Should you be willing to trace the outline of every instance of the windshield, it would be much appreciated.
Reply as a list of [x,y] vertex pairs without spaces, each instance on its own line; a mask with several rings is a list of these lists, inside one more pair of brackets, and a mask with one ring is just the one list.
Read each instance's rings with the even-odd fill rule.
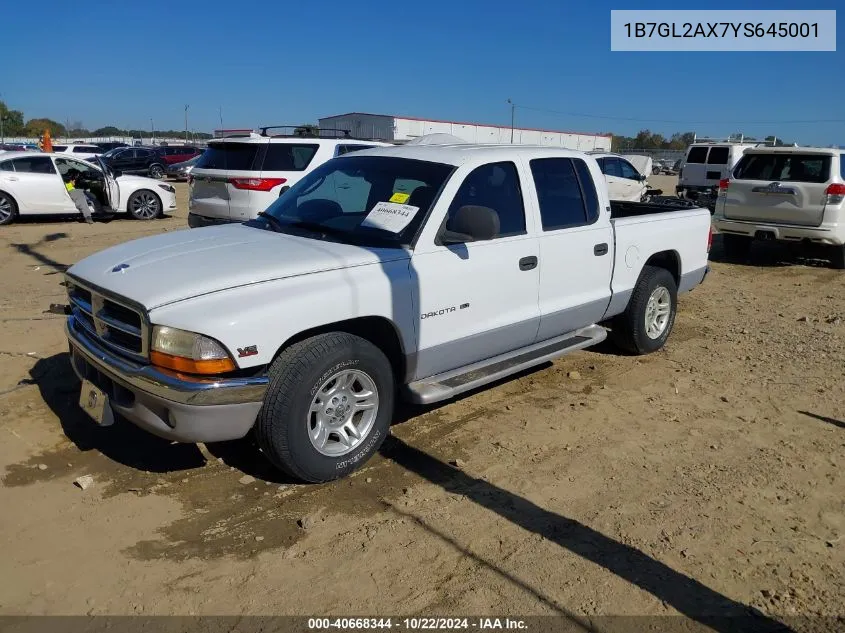
[[261,218],[254,221],[269,229],[320,235],[324,239],[332,239],[349,243],[394,246],[409,245],[443,185],[455,168],[450,165],[395,157],[347,155],[327,162],[306,176],[276,200],[265,212],[276,220]]

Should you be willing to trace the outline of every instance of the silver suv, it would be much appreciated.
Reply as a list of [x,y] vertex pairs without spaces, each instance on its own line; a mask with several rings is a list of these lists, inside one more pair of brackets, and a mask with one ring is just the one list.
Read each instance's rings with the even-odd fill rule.
[[[292,134],[270,134],[270,130],[281,129],[267,127],[256,133],[232,136],[211,141],[188,177],[190,191],[188,224],[191,228],[223,223],[244,222],[254,218],[306,174],[332,158],[353,151],[392,144],[351,138],[342,132],[321,130],[316,137]],[[294,129],[285,125],[282,129]]]

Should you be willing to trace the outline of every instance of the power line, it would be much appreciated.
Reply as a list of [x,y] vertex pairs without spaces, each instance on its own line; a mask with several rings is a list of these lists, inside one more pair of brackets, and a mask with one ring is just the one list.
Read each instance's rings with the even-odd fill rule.
[[525,110],[550,113],[567,116],[619,121],[642,122],[653,122],[679,124],[711,124],[734,125],[747,125],[752,124],[771,125],[814,123],[845,123],[845,119],[821,119],[799,120],[750,120],[746,121],[740,120],[690,120],[656,119],[637,117],[621,117],[569,112],[514,104],[514,106]]

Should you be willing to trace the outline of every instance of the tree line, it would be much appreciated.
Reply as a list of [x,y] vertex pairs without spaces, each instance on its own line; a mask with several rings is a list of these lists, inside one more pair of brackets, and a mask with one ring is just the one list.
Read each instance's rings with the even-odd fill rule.
[[[638,149],[649,150],[684,150],[693,143],[696,137],[695,132],[676,132],[668,138],[659,133],[654,133],[646,128],[633,137],[612,134],[612,151],[622,151]],[[761,139],[745,135],[741,132],[730,135],[730,140],[738,141],[761,142],[773,143],[778,146],[792,145],[782,139],[771,135]]]
[[[114,126],[106,126],[92,130],[86,129],[82,123],[77,121],[66,125],[47,118],[33,118],[26,120],[23,113],[19,110],[11,110],[4,102],[0,101],[0,118],[2,122],[3,134],[7,137],[39,137],[48,129],[52,138],[67,137],[127,137],[136,138],[147,137],[151,136],[151,130],[129,129],[121,129]],[[155,130],[156,137],[179,138],[185,135],[185,130]],[[213,135],[206,133],[189,131],[190,138],[210,139]]]

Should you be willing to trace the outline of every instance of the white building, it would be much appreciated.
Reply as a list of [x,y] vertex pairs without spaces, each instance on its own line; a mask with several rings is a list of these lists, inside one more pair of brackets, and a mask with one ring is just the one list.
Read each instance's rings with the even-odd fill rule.
[[354,137],[400,142],[406,142],[424,135],[441,133],[453,135],[470,143],[495,144],[506,143],[555,146],[585,151],[596,150],[611,151],[611,135],[606,135],[525,128],[514,128],[502,126],[424,119],[402,116],[362,113],[355,112],[318,119],[320,129],[331,128],[348,131]]

